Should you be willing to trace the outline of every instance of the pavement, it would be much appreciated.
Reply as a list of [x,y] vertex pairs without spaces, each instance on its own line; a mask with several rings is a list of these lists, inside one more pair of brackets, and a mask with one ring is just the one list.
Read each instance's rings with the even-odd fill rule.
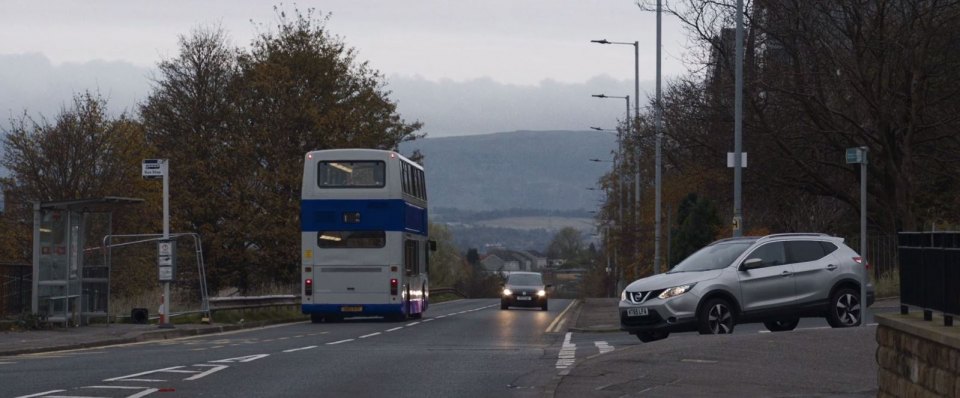
[[0,357],[113,345],[155,340],[161,340],[231,331],[254,327],[267,326],[267,322],[252,322],[243,324],[229,325],[201,324],[178,324],[172,329],[161,329],[155,324],[129,324],[125,323],[93,325],[80,327],[58,328],[46,330],[11,331],[0,332]]

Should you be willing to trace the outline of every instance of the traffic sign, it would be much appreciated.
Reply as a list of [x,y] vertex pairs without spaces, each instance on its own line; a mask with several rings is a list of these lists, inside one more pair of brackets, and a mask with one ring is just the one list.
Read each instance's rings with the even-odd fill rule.
[[157,242],[158,254],[157,258],[159,270],[159,279],[163,282],[173,281],[176,273],[176,243],[172,240],[161,240]]
[[[727,152],[727,168],[731,168],[735,167],[734,161],[735,159],[735,152]],[[740,166],[743,168],[747,168],[747,152],[741,152],[741,162]]]
[[846,164],[856,164],[863,163],[863,156],[864,152],[863,148],[859,147],[855,147],[851,148],[846,148]]
[[142,177],[145,179],[160,179],[165,175],[166,171],[165,159],[146,159],[142,161]]

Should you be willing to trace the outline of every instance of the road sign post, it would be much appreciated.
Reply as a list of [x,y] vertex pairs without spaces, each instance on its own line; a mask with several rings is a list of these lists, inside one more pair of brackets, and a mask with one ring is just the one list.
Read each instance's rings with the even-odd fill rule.
[[868,310],[866,293],[869,280],[869,274],[866,269],[868,263],[867,252],[867,155],[868,147],[862,146],[863,147],[846,148],[846,164],[860,164],[860,235],[860,255],[862,263],[864,267],[864,279],[861,283],[861,289],[860,299],[861,313],[860,326],[866,325],[866,318]]

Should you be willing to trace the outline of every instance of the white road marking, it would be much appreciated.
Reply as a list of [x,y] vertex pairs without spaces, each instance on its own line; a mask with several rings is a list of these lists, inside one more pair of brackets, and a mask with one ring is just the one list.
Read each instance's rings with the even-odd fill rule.
[[102,381],[109,382],[122,380],[125,381],[132,381],[155,382],[161,382],[166,380],[148,379],[138,379],[135,377],[151,374],[170,371],[178,369],[184,366],[176,366],[174,367],[164,368],[160,369],[147,371],[129,375],[106,379]]
[[610,345],[605,341],[596,341],[594,342],[595,346],[599,349],[599,354],[604,354],[610,352],[614,350],[614,347]]
[[200,364],[193,366],[202,367],[211,367],[211,369],[185,379],[183,380],[187,381],[191,381],[199,379],[229,367],[225,365],[216,365]]
[[314,345],[315,346],[309,346],[298,348],[286,350],[282,351],[285,353],[295,352],[298,351],[312,349],[318,347]]
[[282,337],[280,338],[276,339],[278,340],[286,340],[290,338],[288,337]]
[[358,337],[362,339],[365,338],[376,336],[381,334],[380,332],[377,332],[373,333],[365,335]]
[[244,363],[249,362],[269,356],[269,354],[256,354],[258,355],[253,355],[241,357],[232,358],[217,360],[207,361],[213,363]]
[[298,335],[294,336],[294,338],[301,338],[305,336],[303,335]]
[[144,390],[140,392],[126,397],[124,398],[140,398],[151,394],[160,390],[156,388],[142,387],[120,386],[86,386],[80,388],[97,389],[117,389],[132,390],[130,389]]
[[408,327],[413,326],[418,324],[421,322],[414,322],[410,323],[406,325],[404,325]]
[[440,319],[445,317],[448,315],[441,315],[439,316],[435,317],[438,319]]
[[333,342],[326,343],[326,345],[335,345],[348,342],[354,341],[356,339],[344,339],[346,340],[342,340]]
[[424,320],[421,322],[428,322],[436,320],[432,318],[431,318],[429,319]]
[[16,364],[18,362],[0,362],[0,366],[1,365]]
[[557,369],[561,370],[560,374],[565,375],[569,374],[570,369],[575,362],[576,344],[571,342],[572,333],[567,331],[560,353],[559,351],[556,367]]
[[682,359],[681,362],[692,363],[707,364],[711,364],[716,363],[719,361],[713,360],[693,359]]
[[26,395],[17,397],[15,398],[28,398],[37,397],[53,393],[63,392],[67,390],[50,390],[52,391],[48,391],[40,393],[30,395]]
[[398,330],[403,329],[403,327],[397,327],[390,329],[386,330],[386,332],[392,332]]

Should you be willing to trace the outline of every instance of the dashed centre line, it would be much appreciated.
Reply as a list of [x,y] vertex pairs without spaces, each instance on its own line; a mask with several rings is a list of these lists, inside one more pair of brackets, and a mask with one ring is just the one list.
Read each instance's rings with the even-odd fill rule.
[[340,340],[338,341],[326,343],[326,345],[335,345],[344,343],[356,340],[351,338],[351,339]]
[[361,339],[371,337],[376,336],[381,334],[381,332],[376,332],[374,333],[369,334],[361,336],[360,337]]
[[386,332],[391,332],[396,331],[402,329],[403,329],[402,325],[401,327],[397,327],[390,329],[386,330]]
[[287,353],[299,351],[306,350],[317,348],[317,346],[313,345],[314,346],[309,346],[292,349],[285,350],[282,352]]

